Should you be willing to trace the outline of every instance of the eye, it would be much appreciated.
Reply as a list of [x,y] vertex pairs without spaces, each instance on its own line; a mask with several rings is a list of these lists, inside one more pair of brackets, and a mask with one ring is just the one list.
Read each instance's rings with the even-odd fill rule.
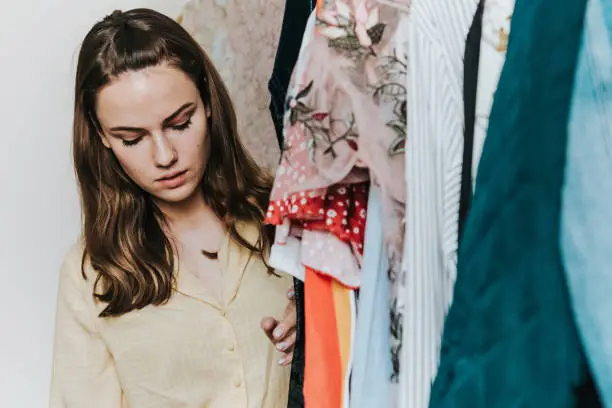
[[191,125],[192,121],[190,117],[188,120],[182,123],[175,125],[172,126],[172,129],[180,131],[187,129]]
[[123,145],[128,146],[133,146],[140,142],[141,139],[142,141],[142,137],[140,137],[133,139],[129,140],[123,139],[122,141]]

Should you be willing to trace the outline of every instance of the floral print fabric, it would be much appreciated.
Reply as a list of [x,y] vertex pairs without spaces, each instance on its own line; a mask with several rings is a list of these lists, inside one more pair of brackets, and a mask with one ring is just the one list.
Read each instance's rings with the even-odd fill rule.
[[[405,0],[320,0],[307,26],[298,61],[294,71],[287,98],[281,163],[277,171],[267,222],[278,225],[276,245],[285,245],[291,236],[301,235],[301,260],[304,265],[335,278],[349,287],[359,287],[361,280],[360,262],[361,251],[337,235],[317,230],[303,231],[304,225],[295,221],[308,221],[309,213],[298,205],[295,212],[287,211],[294,198],[301,201],[303,197],[325,201],[334,189],[371,182],[381,187],[383,207],[383,233],[389,260],[391,333],[394,379],[398,378],[402,332],[401,325],[402,319],[397,306],[397,293],[403,282],[399,274],[403,244],[403,221],[406,190],[404,175],[404,153],[406,136],[407,52],[406,29],[407,13],[397,11],[408,9],[409,2]],[[333,256],[308,257],[310,242],[333,251]]]
[[404,41],[396,30],[399,22],[398,14],[372,0],[321,1],[317,4],[316,21],[308,26],[289,92],[285,121],[285,136],[281,162],[271,197],[272,201],[285,199],[286,194],[323,188],[334,184],[361,182],[368,179],[367,173],[354,169],[367,167],[374,181],[381,186],[387,198],[386,213],[388,237],[401,254],[400,220],[405,196],[405,183],[396,174],[403,174],[403,157],[406,121],[406,90],[405,86],[406,66]]

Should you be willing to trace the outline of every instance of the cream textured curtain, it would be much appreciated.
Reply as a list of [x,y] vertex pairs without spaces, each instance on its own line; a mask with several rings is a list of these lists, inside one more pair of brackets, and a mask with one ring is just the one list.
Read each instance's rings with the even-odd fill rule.
[[200,43],[211,58],[225,81],[237,111],[240,133],[244,143],[260,165],[270,169],[275,169],[278,163],[279,151],[274,128],[268,108],[270,98],[267,86],[273,67],[275,55],[282,24],[285,0],[191,0],[185,6],[179,18],[180,22]]

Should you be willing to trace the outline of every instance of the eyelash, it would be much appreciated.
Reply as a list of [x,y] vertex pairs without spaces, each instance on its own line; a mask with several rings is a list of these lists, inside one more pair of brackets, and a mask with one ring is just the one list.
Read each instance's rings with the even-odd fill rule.
[[[179,131],[182,131],[187,129],[191,126],[192,122],[191,118],[184,122],[184,123],[173,126],[172,125],[172,129]],[[136,145],[142,138],[142,136],[132,140],[124,140],[122,141],[124,145],[129,147],[132,146]]]
[[136,145],[142,138],[143,137],[138,137],[138,138],[130,140],[122,140],[123,145],[126,146],[130,147]]
[[171,127],[175,130],[184,130],[188,128],[189,128],[192,123],[192,119],[190,117],[186,122]]

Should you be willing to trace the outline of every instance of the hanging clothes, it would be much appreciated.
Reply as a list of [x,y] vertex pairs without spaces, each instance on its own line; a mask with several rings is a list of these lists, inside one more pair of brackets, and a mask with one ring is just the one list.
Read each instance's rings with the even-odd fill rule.
[[337,408],[348,408],[349,398],[349,380],[351,372],[352,344],[354,340],[355,310],[355,296],[353,291],[341,285],[335,280],[306,266],[305,295],[305,313],[306,342],[304,386],[304,399],[306,407]]
[[304,402],[303,392],[304,380],[305,358],[305,314],[303,281],[293,278],[294,293],[294,297],[296,308],[296,340],[293,351],[293,359],[291,365],[291,373],[287,408],[304,408]]
[[482,21],[482,31],[480,49],[475,112],[473,151],[471,165],[472,184],[475,185],[480,159],[485,141],[492,106],[500,75],[505,61],[512,17],[515,5],[515,0],[485,0]]
[[612,144],[612,99],[608,91],[612,82],[612,1],[590,0],[587,5],[584,31],[573,93],[569,128],[561,229],[563,259],[574,312],[589,363],[592,369],[604,406],[612,406],[612,327],[610,323],[609,312],[612,305],[610,291],[612,280],[610,269],[612,262],[612,236],[610,226],[612,215],[612,156],[610,148]]
[[[268,85],[271,98],[269,107],[280,150],[283,142],[283,119],[285,111],[285,100],[292,72],[296,63],[308,19],[315,5],[314,0],[285,1],[285,8],[282,26],[272,73]],[[294,296],[296,307],[296,342],[293,354],[291,382],[288,404],[287,408],[299,408],[304,406],[302,391],[304,378],[304,349],[305,345],[304,308],[304,296],[303,279],[294,278]],[[291,269],[296,269],[293,265]]]
[[[358,10],[352,8],[355,4],[337,0],[329,2],[319,1],[317,14],[308,25],[290,88],[285,121],[284,149],[271,200],[278,201],[293,193],[326,188],[334,184],[349,184],[369,180],[367,172],[356,170],[360,167],[367,167],[375,180],[383,188],[385,201],[385,223],[388,242],[393,243],[397,255],[401,254],[401,222],[406,184],[394,175],[403,173],[403,151],[405,135],[405,70],[404,40],[401,30],[396,30],[398,23],[398,13],[383,13],[375,0],[361,2]],[[381,14],[388,18],[380,21]]]
[[399,299],[400,308],[403,312],[402,326],[403,336],[402,344],[399,406],[403,408],[422,408],[427,406],[431,384],[436,372],[444,318],[451,299],[455,279],[464,123],[462,98],[463,82],[463,60],[466,37],[477,7],[477,0],[413,0],[407,26],[409,47],[408,118],[405,183],[407,187],[406,226],[402,272],[405,278],[405,287]]
[[310,15],[316,4],[315,0],[286,0],[281,32],[275,57],[273,70],[267,86],[271,96],[270,106],[269,106],[272,119],[275,127],[277,139],[281,148],[283,141],[283,119],[285,111],[285,101],[291,76],[297,60],[305,29]]
[[[304,356],[303,397],[304,405],[323,407],[349,407],[349,380],[351,372],[350,356],[353,348],[355,317],[355,293],[349,285],[337,279],[346,270],[352,272],[359,269],[354,260],[354,255],[361,259],[363,254],[369,183],[330,186],[319,196],[313,191],[293,194],[280,203],[272,203],[266,217],[267,222],[277,226],[277,233],[293,242],[294,253],[287,252],[288,243],[275,243],[269,262],[282,270],[287,270],[304,280]],[[300,234],[290,235],[291,229],[298,230]],[[283,248],[284,252],[279,255],[274,249]],[[299,242],[292,241],[297,236],[301,237]]]
[[464,56],[463,96],[465,125],[464,129],[463,154],[461,176],[461,184],[458,229],[458,242],[461,242],[461,236],[470,206],[473,192],[472,177],[472,166],[476,110],[476,104],[478,85],[478,79],[482,31],[482,24],[485,0],[480,0],[470,28],[467,35]]
[[439,370],[431,392],[430,408],[526,407],[590,407],[596,396],[571,312],[559,246],[560,206],[566,148],[566,127],[586,0],[567,0],[561,8],[555,0],[517,0],[512,22],[512,35],[496,95],[479,170],[475,195],[463,238],[454,299],[445,324]]
[[273,67],[276,49],[279,39],[282,23],[284,0],[269,0],[264,3],[258,0],[191,0],[183,8],[180,19],[182,25],[206,51],[217,68],[227,87],[237,114],[238,128],[241,140],[246,146],[248,150],[262,167],[273,170],[278,166],[279,149],[275,140],[275,129],[267,109],[270,102],[267,90],[268,79]]
[[464,103],[465,123],[460,206],[459,215],[459,242],[469,210],[479,164],[488,126],[488,120],[499,78],[505,57],[510,30],[510,23],[515,1],[511,0],[480,0],[473,22],[467,37],[464,61]]
[[354,347],[353,366],[350,382],[351,391],[350,400],[350,408],[385,408],[398,407],[394,398],[397,392],[391,388],[390,379],[392,372],[390,349],[390,335],[389,331],[390,319],[388,306],[389,292],[389,284],[387,276],[388,269],[388,261],[383,244],[382,221],[381,192],[378,187],[372,186],[368,200],[368,211],[365,235],[365,250],[363,262],[363,280],[359,296],[358,311]]
[[[405,24],[407,20],[407,1],[401,0],[381,4],[376,0],[352,1],[344,0],[320,1],[307,25],[297,63],[293,73],[285,109],[284,139],[281,163],[277,172],[266,222],[279,226],[270,261],[272,265],[303,278],[308,267],[327,275],[349,288],[358,288],[361,284],[361,254],[335,234],[305,228],[304,223],[312,214],[299,213],[297,218],[286,210],[293,199],[300,202],[304,199],[326,201],[332,195],[332,190],[370,182],[381,188],[383,211],[382,218],[386,255],[389,259],[390,297],[392,350],[395,356],[393,367],[397,379],[401,333],[394,322],[401,321],[396,311],[398,289],[403,283],[399,275],[402,251],[405,184],[397,175],[404,172],[403,152],[406,133],[406,102],[407,48]],[[334,257],[316,257],[316,249],[310,256],[309,241],[334,252]],[[315,215],[324,221],[324,213]],[[356,209],[358,201],[349,205]]]
[[[464,61],[464,109],[465,121],[461,189],[459,217],[459,242],[470,206],[477,173],[478,165],[482,151],[488,125],[488,119],[494,95],[505,58],[511,18],[515,0],[480,0],[473,22],[467,37]],[[483,33],[483,14],[485,19]]]
[[[355,184],[340,184],[331,186],[327,189],[323,189],[291,194],[285,199],[271,203],[266,217],[266,222],[277,226],[276,244],[269,262],[282,268],[297,277],[303,276],[305,265],[321,273],[330,276],[349,288],[359,288],[361,281],[361,265],[368,201],[369,182]],[[290,253],[279,248],[297,252]],[[299,240],[296,246],[297,236]]]

